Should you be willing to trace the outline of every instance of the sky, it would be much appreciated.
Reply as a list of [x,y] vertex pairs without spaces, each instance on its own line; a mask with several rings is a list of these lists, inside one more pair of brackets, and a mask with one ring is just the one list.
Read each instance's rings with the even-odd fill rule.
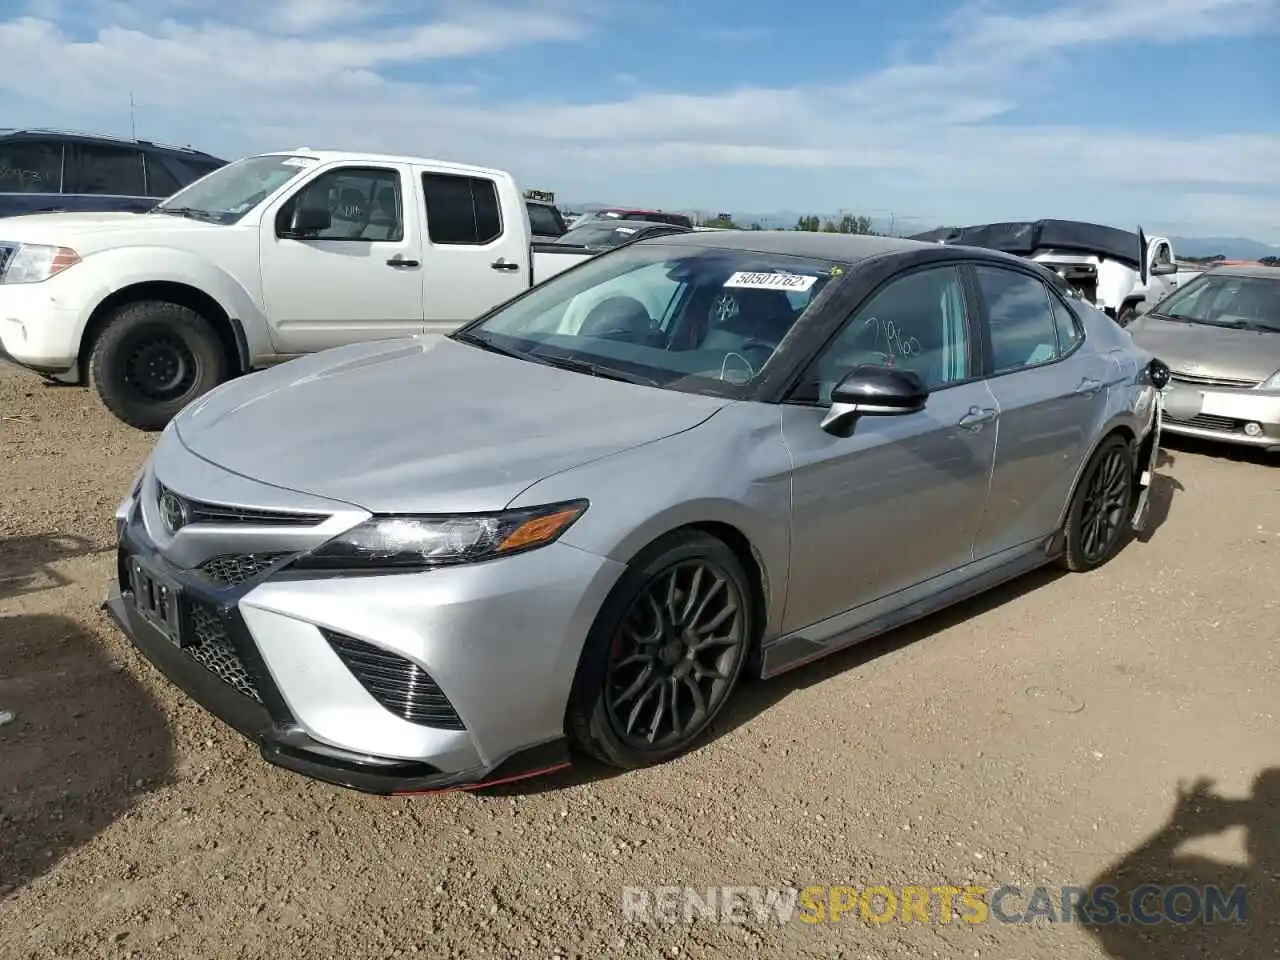
[[894,220],[899,233],[946,224],[1062,216],[1184,236],[1242,236],[1280,245],[1280,0],[785,0],[5,0],[0,0],[0,124],[67,127],[128,136],[132,122],[139,138],[191,144],[225,158],[299,146],[403,153],[509,169],[525,187],[553,190],[560,199],[718,212],[849,212]]

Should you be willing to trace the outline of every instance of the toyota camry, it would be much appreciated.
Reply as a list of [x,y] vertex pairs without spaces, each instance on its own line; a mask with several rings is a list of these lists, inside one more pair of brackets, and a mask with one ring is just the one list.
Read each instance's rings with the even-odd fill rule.
[[266,760],[325,781],[375,793],[408,793],[485,784],[550,771],[583,754],[624,769],[665,761],[696,744],[748,673],[769,678],[1052,562],[1083,572],[1105,565],[1140,522],[1155,456],[1167,368],[1040,266],[996,252],[876,237],[728,231],[647,239],[584,262],[449,335],[364,343],[313,355],[228,382],[172,420],[117,511],[118,569],[106,606],[140,651],[189,696],[259,745]]

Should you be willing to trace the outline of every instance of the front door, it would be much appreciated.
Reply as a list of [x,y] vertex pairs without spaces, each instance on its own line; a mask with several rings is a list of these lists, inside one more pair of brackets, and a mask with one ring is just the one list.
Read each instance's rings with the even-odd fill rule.
[[[972,559],[974,538],[982,518],[995,451],[997,406],[983,381],[971,379],[977,370],[976,335],[967,311],[960,269],[952,265],[919,269],[891,279],[858,309],[810,368],[783,414],[783,435],[794,460],[791,568],[783,632],[798,630],[962,566]],[[868,362],[907,368],[919,373],[932,392],[923,411],[902,416],[862,417],[849,437],[832,436],[820,428],[834,384],[854,367]]]
[[1067,305],[1036,277],[1017,270],[985,265],[974,268],[990,331],[991,375],[988,384],[1000,410],[998,446],[985,520],[975,547],[978,559],[1043,539],[1057,529],[1079,464],[1094,428],[1104,414],[1111,382],[1117,370],[1106,356],[1082,349],[1084,329]]
[[[326,170],[269,209],[262,222],[261,264],[263,296],[274,345],[281,354],[301,354],[361,341],[410,335],[423,332],[422,241],[418,218],[405,213],[406,190],[401,171],[391,166],[349,166]],[[281,236],[295,209],[320,208],[329,212],[330,226],[299,239]]]

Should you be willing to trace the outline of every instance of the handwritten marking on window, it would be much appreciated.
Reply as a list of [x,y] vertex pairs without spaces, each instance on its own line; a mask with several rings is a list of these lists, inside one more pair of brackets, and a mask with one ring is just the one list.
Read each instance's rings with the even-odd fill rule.
[[28,183],[35,184],[43,182],[44,178],[40,172],[35,170],[5,166],[0,167],[0,180],[16,180],[21,183]]
[[875,334],[874,344],[878,347],[883,341],[884,347],[882,352],[891,358],[908,358],[921,354],[923,350],[922,344],[917,338],[905,335],[894,321],[882,321],[879,317],[871,316],[865,322],[865,326],[874,328]]

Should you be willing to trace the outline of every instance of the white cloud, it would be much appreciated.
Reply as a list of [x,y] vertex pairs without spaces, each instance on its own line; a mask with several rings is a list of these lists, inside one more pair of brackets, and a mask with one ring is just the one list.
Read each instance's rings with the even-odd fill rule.
[[[132,90],[139,105],[139,134],[192,140],[208,150],[245,151],[299,145],[398,150],[504,166],[563,193],[663,184],[661,201],[723,207],[736,201],[758,209],[812,204],[816,182],[870,184],[869,196],[832,195],[829,207],[899,202],[946,217],[1072,215],[1127,221],[1134,216],[1193,222],[1202,229],[1280,238],[1280,218],[1269,213],[1280,200],[1280,136],[1209,133],[1193,139],[1090,128],[1088,108],[1053,111],[1052,103],[1069,104],[1072,54],[1107,44],[1121,57],[1131,45],[1280,30],[1280,0],[1073,0],[1048,10],[979,2],[937,21],[932,51],[838,83],[784,88],[734,87],[699,96],[655,87],[670,71],[614,78],[626,95],[584,103],[539,102],[533,77],[526,97],[511,103],[485,98],[486,74],[503,72],[505,52],[536,44],[600,40],[611,6],[578,0],[515,3],[496,0],[282,0],[267,6],[248,0],[84,0],[76,5],[34,0],[27,16],[0,22],[0,90],[45,107],[59,122],[98,127],[95,117],[117,116]],[[394,80],[416,64],[462,62],[447,85]],[[1007,112],[1035,105],[1045,110],[1047,122],[1034,128],[1001,120]],[[775,200],[733,199],[725,183],[741,192],[747,175],[779,195]],[[1128,205],[1108,216],[1113,202]]]

